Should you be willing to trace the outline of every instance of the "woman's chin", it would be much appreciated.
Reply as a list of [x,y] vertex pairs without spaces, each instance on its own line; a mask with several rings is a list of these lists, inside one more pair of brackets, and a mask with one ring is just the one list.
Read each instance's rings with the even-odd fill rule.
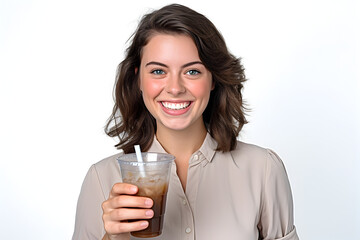
[[190,124],[186,121],[183,119],[174,119],[170,121],[161,121],[161,123],[160,124],[156,124],[158,125],[158,129],[161,128],[163,128],[163,130],[181,131],[184,131],[190,128]]

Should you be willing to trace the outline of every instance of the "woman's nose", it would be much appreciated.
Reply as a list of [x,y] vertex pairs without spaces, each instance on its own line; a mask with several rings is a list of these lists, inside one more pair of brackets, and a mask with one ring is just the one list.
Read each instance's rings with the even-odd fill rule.
[[170,94],[175,95],[175,96],[185,92],[185,88],[183,84],[183,82],[181,76],[177,75],[170,75],[166,82],[166,92]]

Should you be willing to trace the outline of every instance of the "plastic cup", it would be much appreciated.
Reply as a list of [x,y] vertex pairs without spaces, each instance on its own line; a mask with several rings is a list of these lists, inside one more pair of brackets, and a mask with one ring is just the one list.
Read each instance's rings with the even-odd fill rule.
[[[139,190],[137,194],[139,196],[143,196],[151,198],[154,203],[152,209],[154,211],[154,215],[152,219],[148,219],[149,225],[146,229],[139,231],[131,232],[131,235],[142,238],[146,238],[159,236],[162,232],[163,223],[166,204],[166,200],[171,166],[175,158],[173,155],[162,153],[154,153],[146,152],[142,154],[143,162],[138,162],[137,158],[135,153],[131,154],[124,154],[117,159],[119,163],[123,182],[132,184],[137,186]],[[130,220],[133,221],[139,221],[137,220]]]

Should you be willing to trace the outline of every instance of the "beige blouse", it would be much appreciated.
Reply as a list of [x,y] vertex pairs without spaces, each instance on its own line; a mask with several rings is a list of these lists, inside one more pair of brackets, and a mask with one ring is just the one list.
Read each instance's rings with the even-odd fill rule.
[[[277,239],[286,240],[298,240],[293,219],[293,206],[291,190],[286,172],[283,164],[279,157],[272,151],[238,141],[236,150],[224,153],[215,151],[217,143],[208,133],[200,149],[193,154],[189,161],[188,176],[185,193],[176,172],[176,164],[172,165],[165,216],[163,234],[153,239],[178,240],[254,240],[262,239],[271,240]],[[72,240],[101,240],[105,232],[103,225],[101,203],[107,199],[114,183],[121,182],[121,176],[116,158],[120,155],[117,154],[92,165],[85,178],[78,201],[74,234]],[[166,152],[155,138],[149,152]]]

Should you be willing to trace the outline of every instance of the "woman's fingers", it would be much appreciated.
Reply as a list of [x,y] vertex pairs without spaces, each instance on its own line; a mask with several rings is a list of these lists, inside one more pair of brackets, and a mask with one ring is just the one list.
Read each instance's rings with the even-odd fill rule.
[[[116,236],[120,237],[124,233],[128,233],[134,231],[138,231],[147,228],[149,223],[145,220],[152,218],[154,214],[153,210],[149,209],[153,206],[153,202],[151,198],[137,196],[133,196],[138,192],[138,188],[134,185],[123,183],[115,183],[109,195],[109,199],[108,199],[102,203],[103,215],[103,220],[105,229],[108,234],[114,237]],[[128,220],[136,220],[133,222],[128,222]]]
[[153,210],[149,209],[134,209],[122,208],[118,208],[120,209],[115,209],[104,216],[104,220],[119,221],[131,220],[140,219],[148,219],[152,218],[154,214]]
[[137,186],[131,184],[123,183],[118,183],[114,184],[111,190],[109,198],[119,195],[125,194],[128,195],[133,195],[137,193],[138,191],[138,190]]
[[153,204],[153,202],[151,198],[142,197],[126,195],[121,195],[109,199],[102,204],[103,211],[106,212],[119,208],[151,208]]
[[148,221],[144,220],[140,221],[132,222],[111,222],[105,223],[105,228],[107,233],[111,235],[115,235],[121,233],[126,233],[135,231],[139,231],[147,228],[149,224]]
[[152,198],[133,196],[126,195],[122,195],[120,196],[114,197],[110,203],[112,208],[132,207],[141,208],[151,208],[153,204]]

